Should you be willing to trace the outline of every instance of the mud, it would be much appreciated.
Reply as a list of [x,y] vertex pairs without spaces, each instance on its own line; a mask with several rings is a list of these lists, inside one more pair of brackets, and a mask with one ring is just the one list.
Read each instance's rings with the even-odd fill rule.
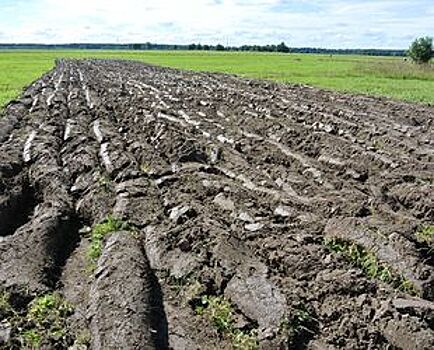
[[[255,337],[247,349],[432,349],[434,345],[434,261],[432,240],[421,241],[418,230],[434,224],[434,108],[378,98],[340,94],[304,86],[276,84],[219,74],[187,72],[124,61],[84,60],[60,60],[55,68],[28,87],[19,99],[9,104],[0,122],[0,291],[11,293],[27,305],[33,297],[49,292],[60,293],[75,306],[62,341],[43,348],[102,349],[224,349],[241,348],[234,335]],[[327,246],[324,239],[339,239],[363,247],[414,287],[412,296],[365,273],[364,269]],[[93,269],[88,256],[91,229],[111,215],[122,221],[126,227],[102,239],[102,254]],[[224,330],[199,311],[206,297],[217,297],[231,303],[229,326]],[[0,348],[18,348],[24,335],[9,327],[8,313],[1,312]]]

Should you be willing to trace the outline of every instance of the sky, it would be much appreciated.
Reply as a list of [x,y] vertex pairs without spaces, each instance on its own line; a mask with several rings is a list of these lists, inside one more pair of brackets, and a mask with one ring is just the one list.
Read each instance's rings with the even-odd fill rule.
[[137,43],[148,42],[174,44],[199,43],[237,46],[245,44],[268,44],[284,42],[292,47],[353,48],[374,48],[397,49],[407,48],[413,39],[420,36],[434,36],[434,0],[366,0],[301,0],[297,1],[283,0],[80,0],[0,0],[0,43]]

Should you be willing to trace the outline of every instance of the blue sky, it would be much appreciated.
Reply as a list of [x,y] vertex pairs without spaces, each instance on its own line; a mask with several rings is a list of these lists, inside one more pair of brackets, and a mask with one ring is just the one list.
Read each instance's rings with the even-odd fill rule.
[[296,1],[278,0],[71,0],[0,0],[0,43],[28,43],[116,42],[123,43],[137,42],[184,43],[197,42],[215,44],[219,43],[232,45],[277,43],[284,40],[289,46],[300,47],[307,46],[333,48],[406,48],[411,40],[419,36],[434,36],[434,0],[415,0],[411,1],[397,0],[302,0]]

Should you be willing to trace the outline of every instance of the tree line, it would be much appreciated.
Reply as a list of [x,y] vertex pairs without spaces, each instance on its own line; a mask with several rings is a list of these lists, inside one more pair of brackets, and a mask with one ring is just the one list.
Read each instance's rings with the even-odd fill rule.
[[257,45],[227,46],[220,44],[214,45],[210,45],[198,43],[193,43],[185,45],[166,44],[162,44],[146,42],[147,43],[115,44],[87,43],[67,44],[53,44],[49,45],[39,44],[0,44],[0,49],[81,49],[104,50],[180,50],[203,51],[231,51],[254,52],[268,52],[291,53],[331,54],[367,55],[378,56],[406,56],[406,50],[370,49],[329,49],[308,47],[298,48],[289,47],[283,42],[279,44]]

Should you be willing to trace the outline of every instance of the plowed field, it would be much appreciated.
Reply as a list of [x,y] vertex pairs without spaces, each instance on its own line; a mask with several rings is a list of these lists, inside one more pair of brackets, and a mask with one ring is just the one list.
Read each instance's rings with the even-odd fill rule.
[[61,60],[54,69],[32,84],[17,101],[10,103],[0,121],[0,346],[4,349],[38,348],[45,349],[378,349],[434,349],[434,108],[383,99],[341,94],[304,86],[288,85],[244,79],[221,74],[194,73],[124,61]]

